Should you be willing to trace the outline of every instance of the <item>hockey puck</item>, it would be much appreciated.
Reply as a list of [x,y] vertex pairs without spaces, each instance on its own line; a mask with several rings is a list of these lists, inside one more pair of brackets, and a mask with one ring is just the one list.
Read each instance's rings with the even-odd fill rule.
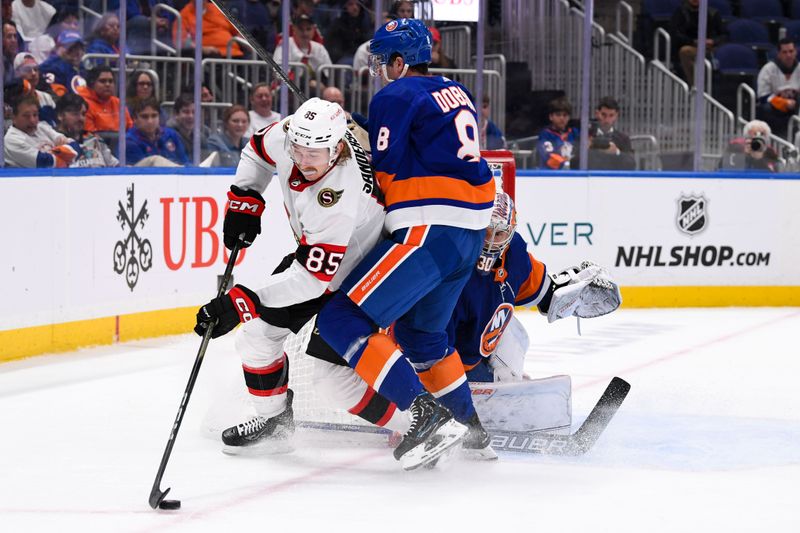
[[159,504],[159,509],[170,510],[175,510],[180,509],[181,505],[181,500],[162,500]]

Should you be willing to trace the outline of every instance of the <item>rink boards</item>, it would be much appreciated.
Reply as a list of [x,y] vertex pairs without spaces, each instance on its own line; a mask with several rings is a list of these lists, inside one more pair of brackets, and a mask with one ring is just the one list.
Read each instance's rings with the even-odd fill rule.
[[[81,170],[54,172],[4,170],[0,177],[0,222],[2,229],[3,296],[0,300],[0,361],[78,347],[190,331],[196,307],[211,298],[227,258],[221,238],[223,213],[232,171],[185,169],[163,173],[156,170],[120,169],[97,175]],[[795,216],[800,200],[800,181],[795,176],[772,179],[762,176],[668,174],[625,176],[619,174],[521,173],[516,182],[518,230],[529,244],[529,251],[556,271],[588,258],[607,267],[622,287],[625,307],[756,306],[800,305],[800,217]],[[242,255],[234,274],[236,282],[256,287],[295,245],[287,223],[279,189],[274,183],[266,192],[267,207],[258,241]]]

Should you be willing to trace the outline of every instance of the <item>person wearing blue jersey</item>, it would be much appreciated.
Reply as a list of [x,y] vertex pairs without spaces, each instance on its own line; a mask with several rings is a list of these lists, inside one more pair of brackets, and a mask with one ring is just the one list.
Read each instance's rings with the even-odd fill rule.
[[580,130],[569,126],[572,110],[572,106],[564,96],[550,102],[548,108],[550,125],[540,133],[536,148],[539,168],[554,170],[569,170],[571,166],[571,161],[576,152],[577,147],[580,137]]
[[[490,170],[480,155],[476,107],[467,89],[453,80],[428,74],[432,37],[424,23],[413,18],[388,21],[370,42],[370,71],[387,83],[370,101],[368,129],[376,178],[385,197],[386,213],[385,228],[390,236],[375,247],[351,273],[317,318],[320,335],[370,386],[404,410],[410,410],[413,422],[394,454],[406,470],[429,463],[463,440],[462,447],[480,458],[496,458],[473,405],[460,356],[448,339],[446,328],[456,302],[476,262],[493,208],[495,186]],[[392,325],[397,342],[376,329]]]
[[516,231],[516,213],[513,200],[505,193],[498,193],[491,222],[487,229],[483,248],[475,269],[461,294],[448,326],[448,336],[460,354],[470,382],[514,381],[523,379],[523,364],[529,341],[524,327],[514,316],[515,306],[536,307],[550,322],[570,316],[589,319],[615,311],[621,303],[620,290],[606,269],[588,261],[553,275],[549,274],[546,265],[527,251],[527,244]]

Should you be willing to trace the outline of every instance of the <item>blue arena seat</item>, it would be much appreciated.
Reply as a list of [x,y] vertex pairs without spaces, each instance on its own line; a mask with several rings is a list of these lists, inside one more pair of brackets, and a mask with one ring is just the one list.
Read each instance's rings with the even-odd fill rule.
[[768,29],[762,24],[753,20],[743,19],[733,19],[728,23],[727,27],[730,42],[748,45],[765,46],[770,44],[769,33]]
[[724,75],[757,75],[759,70],[759,66],[757,54],[751,47],[736,43],[728,43],[722,45],[714,50],[714,56],[718,63],[718,72]]

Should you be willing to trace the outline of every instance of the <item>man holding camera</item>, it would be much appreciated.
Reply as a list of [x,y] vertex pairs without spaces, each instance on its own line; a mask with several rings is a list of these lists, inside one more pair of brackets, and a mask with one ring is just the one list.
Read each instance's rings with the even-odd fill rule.
[[743,131],[743,137],[732,139],[721,161],[721,169],[726,170],[737,170],[771,172],[778,172],[780,163],[778,153],[768,143],[771,132],[769,125],[765,122],[760,120],[753,120],[746,124]]
[[590,144],[589,149],[589,158],[587,168],[592,169],[619,170],[636,170],[636,164],[629,136],[616,128],[616,122],[619,116],[619,104],[614,98],[606,96],[600,99],[595,111],[595,116],[589,129]]

